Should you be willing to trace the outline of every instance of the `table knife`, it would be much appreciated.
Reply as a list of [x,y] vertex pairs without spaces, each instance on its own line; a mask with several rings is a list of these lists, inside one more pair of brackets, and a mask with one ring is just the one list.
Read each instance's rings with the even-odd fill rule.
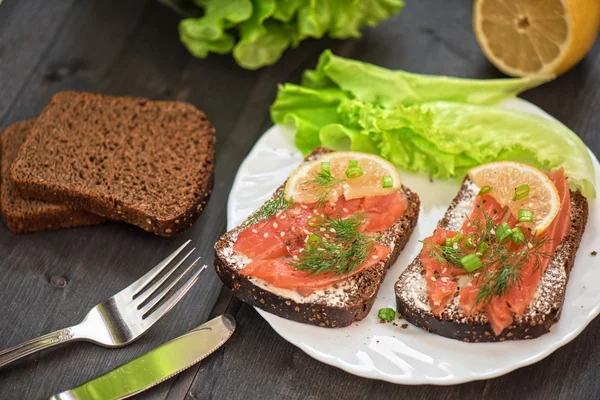
[[99,377],[85,383],[77,387],[52,396],[49,400],[113,400],[124,399],[139,393],[168,379],[197,363],[215,351],[228,340],[235,330],[235,319],[229,315],[225,314],[211,320],[183,335],[168,342],[129,362]]

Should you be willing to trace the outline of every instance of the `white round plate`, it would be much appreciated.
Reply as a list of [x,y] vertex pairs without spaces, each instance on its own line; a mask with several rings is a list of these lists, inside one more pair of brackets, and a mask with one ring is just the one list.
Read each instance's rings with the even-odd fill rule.
[[[420,250],[419,240],[431,234],[460,186],[458,181],[440,181],[430,182],[427,176],[400,171],[404,184],[418,194],[421,200],[421,211],[418,223],[408,243],[397,261],[389,270],[370,313],[365,319],[346,328],[332,329],[307,325],[287,320],[257,309],[278,334],[316,359],[356,375],[401,384],[427,384],[446,385],[496,377],[541,360],[576,337],[600,311],[600,256],[594,257],[589,253],[600,248],[599,243],[593,239],[600,236],[599,212],[600,198],[590,200],[589,219],[569,281],[560,321],[554,325],[549,333],[533,340],[492,343],[466,343],[432,334],[409,324],[404,330],[401,326],[407,322],[396,319],[395,324],[379,322],[376,311],[383,307],[396,308],[393,286],[403,269],[410,263]],[[274,125],[258,141],[239,169],[228,201],[228,229],[235,227],[270,197],[274,191],[300,163],[303,158],[293,144],[293,130]],[[521,99],[511,99],[500,106],[552,118],[540,109]],[[592,154],[597,177],[600,177],[600,165]]]

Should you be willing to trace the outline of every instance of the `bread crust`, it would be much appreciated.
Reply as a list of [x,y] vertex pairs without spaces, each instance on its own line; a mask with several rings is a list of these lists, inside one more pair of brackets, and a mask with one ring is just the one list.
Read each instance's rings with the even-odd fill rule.
[[[495,335],[484,312],[473,318],[445,310],[437,317],[429,309],[428,293],[420,293],[420,301],[416,302],[407,293],[416,289],[415,277],[422,276],[425,272],[419,256],[403,271],[395,285],[397,309],[401,317],[414,325],[433,333],[446,337],[467,342],[501,342],[507,340],[519,340],[536,338],[548,332],[553,324],[559,320],[565,295],[568,280],[588,217],[588,203],[581,193],[571,191],[571,227],[568,234],[559,245],[544,274],[543,279],[549,274],[560,277],[561,269],[564,269],[565,275],[558,286],[545,290],[538,289],[548,307],[542,311],[531,308],[538,304],[530,305],[523,316],[515,318],[512,324],[499,335]],[[460,202],[472,194],[468,193],[469,181],[466,177],[461,189],[450,205],[445,215],[439,223],[437,227],[448,228],[455,217],[455,210]]]
[[[90,93],[63,92],[56,94],[41,114],[21,150],[11,169],[11,177],[23,197],[65,204],[72,208],[84,210],[113,220],[126,222],[158,235],[171,236],[183,231],[193,224],[202,211],[212,191],[215,160],[215,131],[203,112],[188,103],[172,101],[153,101],[141,98],[108,96]],[[80,153],[73,154],[74,142],[82,146]],[[68,161],[78,167],[66,165],[64,158],[74,157]]]
[[[349,294],[349,299],[342,304],[335,305],[320,301],[312,302],[297,302],[290,298],[284,297],[256,285],[250,277],[242,275],[228,259],[227,250],[232,248],[236,236],[243,228],[239,226],[224,234],[215,246],[215,269],[218,276],[236,297],[249,304],[281,317],[295,321],[329,328],[344,327],[363,319],[367,316],[373,305],[376,295],[388,269],[396,260],[408,241],[418,219],[420,204],[418,196],[407,188],[402,186],[402,190],[408,201],[408,208],[400,218],[382,236],[387,243],[394,242],[394,249],[387,258],[368,270],[362,271],[353,277],[357,284],[355,289]],[[331,150],[320,148],[314,150],[304,161],[310,161]],[[284,188],[284,183],[274,195]]]
[[2,184],[0,188],[0,207],[5,225],[15,234],[40,231],[52,229],[76,227],[99,224],[105,221],[103,217],[83,211],[72,209],[63,204],[57,204],[25,199],[20,196],[9,177],[10,167],[17,155],[19,148],[24,141],[35,120],[29,120],[15,123],[6,128],[0,139]]

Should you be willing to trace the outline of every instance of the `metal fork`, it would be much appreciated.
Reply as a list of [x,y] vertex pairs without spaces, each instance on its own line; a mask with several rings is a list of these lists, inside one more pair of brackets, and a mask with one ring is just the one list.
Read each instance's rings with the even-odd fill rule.
[[[189,290],[198,280],[201,272],[205,269],[205,265],[192,275],[190,279],[176,291],[172,292],[173,288],[193,269],[200,259],[199,257],[175,279],[159,293],[158,292],[167,280],[195,250],[195,247],[189,252],[163,276],[153,284],[148,286],[162,271],[166,269],[177,256],[191,242],[190,239],[145,275],[115,295],[92,308],[80,324],[53,332],[5,350],[0,352],[0,367],[33,353],[56,345],[73,341],[88,341],[106,347],[119,347],[129,344],[138,338],[144,333],[172,308]],[[166,300],[160,306],[156,307],[162,300]],[[156,293],[155,297],[148,301]]]

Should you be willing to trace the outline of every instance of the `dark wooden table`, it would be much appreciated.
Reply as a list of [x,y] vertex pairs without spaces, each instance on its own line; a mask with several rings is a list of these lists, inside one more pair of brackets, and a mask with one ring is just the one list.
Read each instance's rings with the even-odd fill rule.
[[[123,224],[111,223],[102,226],[15,236],[0,224],[0,347],[10,346],[30,338],[78,322],[88,309],[137,278],[187,238],[192,239],[209,265],[213,262],[213,244],[226,227],[226,202],[236,170],[257,139],[271,124],[268,109],[274,98],[278,82],[298,81],[303,70],[314,66],[321,51],[329,47],[341,55],[416,72],[478,78],[502,76],[482,56],[471,30],[471,0],[407,0],[408,5],[399,15],[366,32],[361,40],[335,41],[327,39],[303,43],[299,48],[286,52],[277,65],[254,72],[240,69],[229,56],[211,56],[205,60],[193,59],[178,41],[177,16],[154,0],[121,1],[7,0],[0,7],[0,129],[17,120],[35,117],[55,92],[68,89],[189,101],[205,111],[218,131],[216,186],[211,199],[199,221],[187,233],[172,239],[159,238]],[[0,399],[40,399],[89,380],[226,311],[235,315],[239,326],[233,338],[219,351],[198,366],[138,397],[147,399],[262,398],[311,399],[323,398],[496,399],[536,398],[600,399],[600,319],[595,319],[579,337],[541,362],[496,379],[447,387],[425,386],[403,386],[359,378],[316,361],[278,336],[252,308],[238,302],[225,290],[212,270],[208,270],[187,297],[160,323],[134,344],[121,349],[108,350],[83,342],[39,352],[0,371]],[[523,95],[577,132],[596,155],[600,154],[600,41],[584,61],[563,77]]]

